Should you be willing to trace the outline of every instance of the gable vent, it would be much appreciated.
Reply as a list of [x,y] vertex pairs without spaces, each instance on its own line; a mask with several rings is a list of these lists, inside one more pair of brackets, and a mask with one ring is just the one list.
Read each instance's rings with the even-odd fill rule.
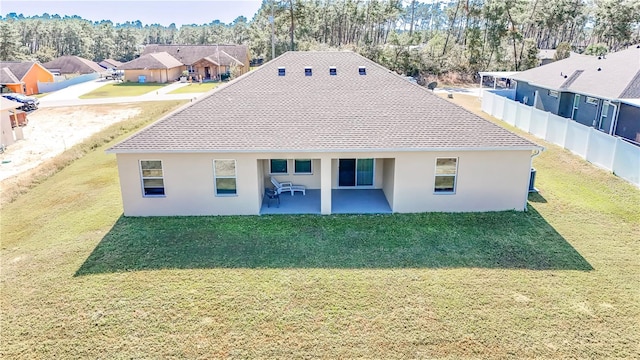
[[366,67],[362,66],[361,65],[358,69],[359,75],[366,75]]
[[305,76],[312,76],[312,68],[310,67],[305,67]]
[[285,68],[286,67],[279,67],[278,70],[278,76],[285,76],[286,73]]
[[337,71],[336,67],[333,66],[329,68],[329,73],[331,76],[335,76],[337,75]]

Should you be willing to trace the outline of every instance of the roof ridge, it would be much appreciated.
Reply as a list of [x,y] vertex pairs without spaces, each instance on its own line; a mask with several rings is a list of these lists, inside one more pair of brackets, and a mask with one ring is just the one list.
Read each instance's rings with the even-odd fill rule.
[[[619,97],[622,98],[640,98],[640,70],[638,70],[634,77],[631,80],[627,86],[621,93]],[[635,92],[633,91],[636,90]]]

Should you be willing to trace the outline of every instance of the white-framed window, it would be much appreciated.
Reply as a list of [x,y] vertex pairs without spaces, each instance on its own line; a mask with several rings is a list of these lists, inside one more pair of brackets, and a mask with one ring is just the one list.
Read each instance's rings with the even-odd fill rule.
[[287,174],[288,172],[288,163],[287,159],[270,159],[270,173],[273,174]]
[[162,160],[140,160],[139,164],[140,166],[141,179],[142,183],[143,196],[148,197],[160,197],[165,196],[165,190],[163,176]]
[[548,93],[549,96],[551,97],[558,98],[559,94],[558,91],[553,90],[549,90]]
[[457,166],[458,162],[458,158],[437,158],[436,161],[434,188],[434,193],[439,194],[454,194],[456,190]]
[[586,97],[585,101],[586,103],[594,105],[598,105],[598,99],[593,97]]
[[215,196],[233,196],[237,195],[236,168],[236,160],[230,159],[224,159],[220,160],[216,159],[214,162],[214,176]]
[[310,159],[295,159],[294,162],[294,173],[297,174],[312,174],[312,160]]

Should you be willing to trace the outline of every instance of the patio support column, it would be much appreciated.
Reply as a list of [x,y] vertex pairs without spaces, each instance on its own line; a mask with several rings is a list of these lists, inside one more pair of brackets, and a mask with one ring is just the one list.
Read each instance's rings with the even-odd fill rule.
[[331,202],[332,192],[331,186],[332,172],[332,159],[329,157],[322,157],[321,159],[321,214],[331,214],[331,210],[332,206]]

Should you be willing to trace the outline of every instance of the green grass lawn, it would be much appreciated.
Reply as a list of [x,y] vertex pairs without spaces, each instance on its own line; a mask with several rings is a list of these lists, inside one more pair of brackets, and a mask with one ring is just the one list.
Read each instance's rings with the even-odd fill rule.
[[529,211],[471,214],[439,214],[130,218],[123,218],[115,156],[103,154],[107,145],[101,145],[1,209],[0,354],[2,358],[392,358],[500,359],[513,358],[640,358],[640,190],[553,145],[539,141],[548,149],[534,160],[540,193],[530,197]]
[[110,83],[88,93],[82,95],[78,98],[85,99],[90,99],[112,97],[118,97],[139,96],[160,89],[168,84],[152,83],[140,83],[122,82],[120,83]]
[[221,84],[220,82],[207,82],[203,83],[195,82],[179,88],[168,93],[170,94],[193,93],[197,93],[206,92],[211,90],[215,88]]

